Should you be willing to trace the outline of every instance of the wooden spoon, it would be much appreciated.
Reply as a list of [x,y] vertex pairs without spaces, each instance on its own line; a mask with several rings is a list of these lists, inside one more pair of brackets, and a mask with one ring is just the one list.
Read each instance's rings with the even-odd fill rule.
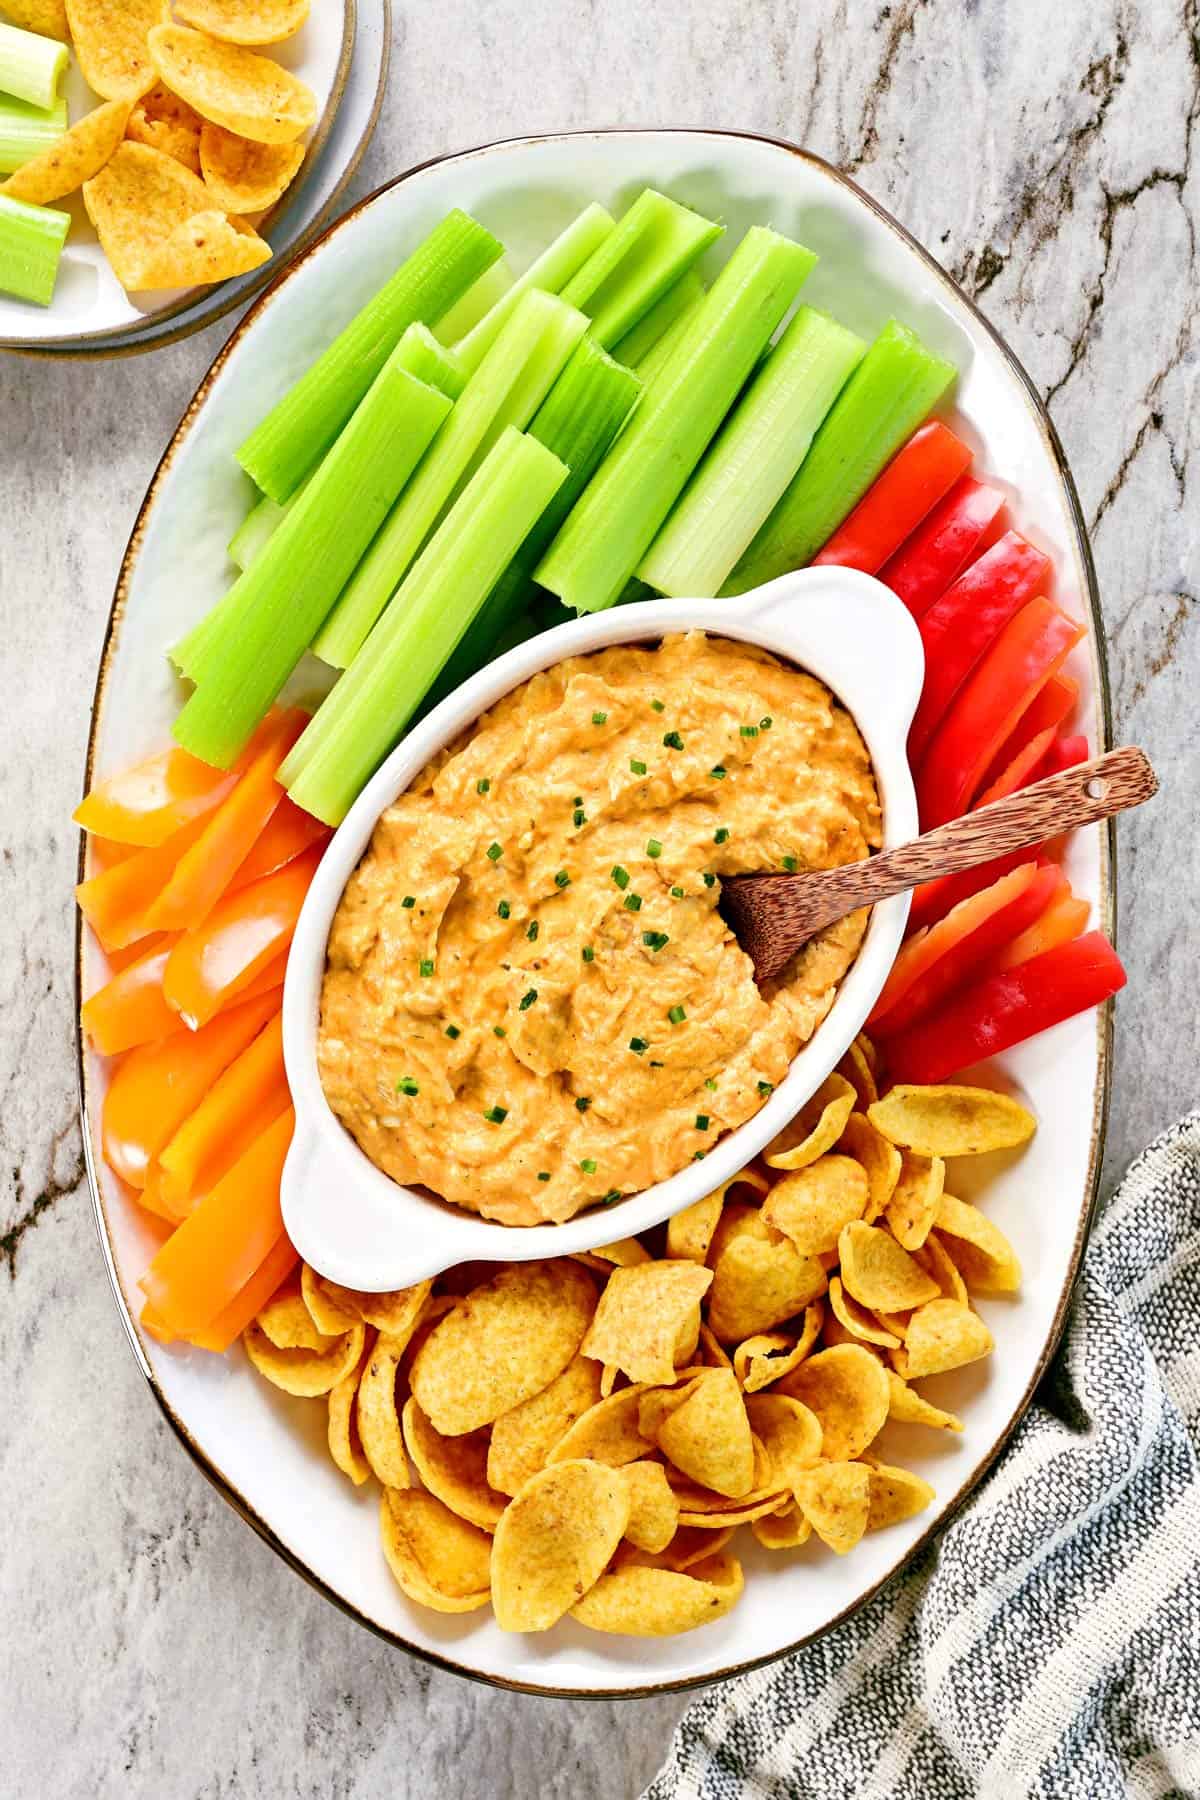
[[1150,799],[1158,789],[1157,779],[1146,755],[1137,747],[1125,747],[1047,778],[894,849],[830,870],[738,876],[723,881],[720,911],[753,962],[756,982],[772,979],[814,934],[852,913],[932,880],[986,864],[998,856],[1038,845],[1076,827],[1104,819]]

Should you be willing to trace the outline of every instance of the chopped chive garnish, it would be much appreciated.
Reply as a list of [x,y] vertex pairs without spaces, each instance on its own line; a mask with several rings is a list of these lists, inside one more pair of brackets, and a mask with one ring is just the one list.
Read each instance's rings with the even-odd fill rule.
[[647,772],[647,766],[644,761],[635,758],[631,758],[629,764],[631,772],[638,776],[645,776]]
[[669,1020],[672,1024],[681,1024],[686,1018],[686,1010],[682,1005],[676,1004],[669,1009],[667,1016]]
[[710,769],[709,773],[710,779],[723,780],[726,776],[727,772],[724,765],[719,764]]
[[645,945],[652,950],[657,951],[665,947],[669,940],[668,934],[657,931],[643,931],[642,940]]
[[580,1161],[580,1169],[587,1174],[594,1174],[597,1166],[595,1160],[591,1158],[585,1158]]
[[538,996],[538,990],[531,987],[522,997],[519,1003],[519,1011],[524,1012],[530,1009],[537,1000]]
[[702,1150],[697,1150],[693,1153],[692,1160],[695,1161],[704,1160],[706,1153]]
[[506,1037],[506,1029],[498,1025],[493,1025],[493,1032],[496,1037],[502,1039]]
[[578,1096],[575,1101],[575,1109],[582,1113],[586,1112],[590,1107],[592,1103],[591,1098],[587,1096]]
[[477,781],[476,790],[479,795],[484,795],[488,793],[490,789],[490,780],[487,778],[481,778]]
[[670,889],[671,896],[677,899],[682,899],[685,895],[684,889],[680,886],[675,886]]
[[430,959],[421,959],[419,966],[419,973],[422,978],[426,978],[430,977],[434,974],[435,966],[434,961]]
[[626,895],[623,904],[626,909],[635,912],[640,911],[642,906],[642,897],[636,893],[630,893]]
[[622,1198],[620,1190],[614,1189],[610,1189],[603,1197],[601,1204],[607,1206]]
[[489,859],[496,863],[503,855],[502,847],[498,842],[493,842],[488,848],[486,853]]
[[661,857],[663,848],[662,843],[658,840],[654,838],[650,838],[646,844],[646,854],[653,859]]
[[711,1077],[706,1079],[704,1085],[709,1090],[716,1091],[717,1087],[717,1081]]
[[672,730],[664,735],[662,742],[665,747],[682,751],[684,747],[683,739],[678,731]]
[[592,715],[592,724],[596,726],[600,726],[607,722],[608,715],[606,711],[594,711]]
[[547,1171],[540,1171],[537,1175],[537,1181],[545,1183],[551,1181],[551,1174]]
[[764,1080],[760,1080],[757,1084],[758,1092],[768,1097],[774,1090],[774,1084]]
[[582,960],[586,963],[594,962],[595,954],[593,946],[584,946],[581,952]]
[[451,1024],[446,1027],[445,1031],[445,1035],[452,1040],[457,1040],[461,1035],[461,1029],[455,1025]]
[[574,807],[578,807],[583,805],[583,797],[579,795],[573,796],[572,805]]
[[561,890],[566,888],[570,883],[571,878],[567,870],[563,869],[556,873],[554,878],[555,886]]
[[654,711],[661,714],[665,709],[664,703],[660,700],[656,698],[651,700],[651,706]]
[[623,890],[627,887],[630,879],[628,871],[622,865],[614,865],[611,871],[611,878],[618,887]]
[[705,871],[702,876],[703,881],[706,887],[711,888],[715,885],[716,878],[714,874]]
[[709,1115],[703,1114],[697,1114],[695,1118],[695,1129],[707,1132],[710,1127],[710,1120]]
[[582,827],[586,822],[586,813],[582,808],[578,807],[574,810],[573,817],[573,823],[576,828]]
[[396,1092],[415,1097],[419,1092],[419,1085],[413,1078],[405,1076],[399,1079],[396,1084]]
[[759,736],[759,727],[754,725],[748,726],[744,725],[739,728],[740,735],[745,738],[753,738]]
[[771,730],[773,723],[773,718],[769,715],[765,715],[759,722],[760,729],[764,731]]
[[783,868],[789,872],[795,872],[797,868],[797,858],[793,855],[785,855],[781,860]]
[[640,1037],[634,1036],[629,1042],[629,1049],[634,1053],[638,1055],[642,1055],[648,1047],[648,1041]]
[[485,1111],[483,1115],[486,1121],[498,1125],[502,1124],[508,1116],[507,1109],[498,1105],[494,1105]]
[[526,939],[532,942],[538,940],[539,930],[539,922],[533,919],[528,926],[526,932]]
[[728,828],[722,827],[715,832],[713,840],[715,844],[720,845],[728,841],[730,834]]
[[408,895],[403,898],[401,903],[403,908],[408,909],[414,908],[416,903],[414,896]]
[[661,1061],[651,1059],[649,1066],[652,1068],[661,1068],[666,1065]]
[[497,910],[498,915],[503,919],[507,920],[511,915],[511,907],[508,900],[503,899],[498,903]]

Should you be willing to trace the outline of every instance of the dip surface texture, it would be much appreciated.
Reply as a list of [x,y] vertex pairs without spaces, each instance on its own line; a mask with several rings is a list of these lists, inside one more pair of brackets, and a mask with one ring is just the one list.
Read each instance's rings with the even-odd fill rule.
[[821,684],[752,646],[690,632],[653,647],[622,647],[562,662],[505,697],[383,814],[334,916],[321,1002],[318,1065],[328,1103],[371,1160],[391,1176],[510,1225],[565,1219],[589,1204],[643,1189],[673,1174],[758,1110],[829,1009],[866,929],[860,913],[820,934],[763,990],[717,910],[721,876],[783,867],[826,868],[862,858],[880,842],[880,811],[868,754],[852,719]]

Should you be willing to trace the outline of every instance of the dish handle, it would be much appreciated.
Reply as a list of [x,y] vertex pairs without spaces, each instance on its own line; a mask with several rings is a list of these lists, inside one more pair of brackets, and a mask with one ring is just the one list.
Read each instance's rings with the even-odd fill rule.
[[818,566],[790,572],[742,596],[748,615],[770,644],[826,683],[860,721],[869,721],[877,733],[904,742],[924,683],[925,653],[917,624],[901,600],[874,577],[852,569]]

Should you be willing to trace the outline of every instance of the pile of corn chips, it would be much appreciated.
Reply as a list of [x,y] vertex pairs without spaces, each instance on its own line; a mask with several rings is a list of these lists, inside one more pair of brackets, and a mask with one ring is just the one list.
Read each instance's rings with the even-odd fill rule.
[[281,42],[299,29],[308,15],[308,0],[177,0],[174,22],[168,0],[6,0],[3,8],[20,26],[72,42],[85,80],[104,102],[73,125],[58,142],[0,184],[0,193],[34,205],[48,205],[82,188],[84,204],[110,265],[127,291],[190,287],[218,282],[259,267],[273,252],[246,217],[259,217],[278,202],[305,160],[301,138],[316,120],[316,98],[304,82],[253,47]]
[[353,1483],[380,1480],[382,1547],[393,1576],[410,1600],[449,1614],[491,1605],[502,1629],[541,1632],[567,1615],[599,1631],[640,1636],[673,1635],[722,1617],[741,1595],[744,1573],[729,1544],[744,1525],[766,1549],[784,1552],[815,1538],[836,1553],[928,1506],[934,1491],[920,1476],[881,1461],[871,1448],[888,1418],[959,1432],[963,1424],[920,1393],[913,1383],[989,1355],[993,1339],[969,1298],[1014,1293],[1021,1271],[1009,1242],[981,1210],[945,1192],[945,1159],[1023,1143],[1036,1129],[1030,1113],[1005,1095],[966,1087],[898,1087],[878,1098],[872,1046],[863,1037],[763,1159],[641,1241],[630,1238],[589,1254],[501,1266],[468,1264],[405,1291],[372,1295],[331,1285],[307,1267],[270,1302],[243,1340],[254,1367],[288,1394],[327,1397],[329,1453]]

